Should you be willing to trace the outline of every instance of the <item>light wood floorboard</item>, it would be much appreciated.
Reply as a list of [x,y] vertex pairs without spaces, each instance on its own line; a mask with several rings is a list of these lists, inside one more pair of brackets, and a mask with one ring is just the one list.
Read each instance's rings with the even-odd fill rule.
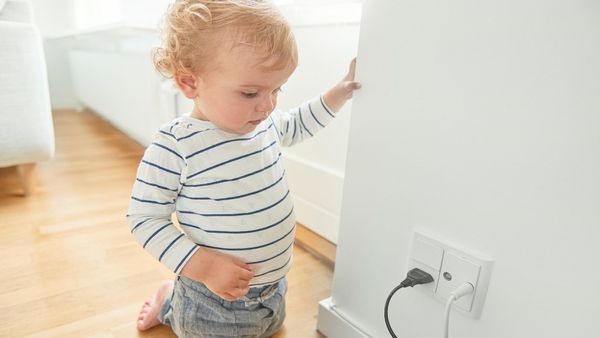
[[[38,164],[36,188],[31,196],[23,198],[16,168],[0,168],[0,337],[174,337],[169,328],[162,326],[143,333],[136,332],[135,325],[138,310],[145,299],[153,293],[163,279],[174,277],[171,273],[142,250],[130,234],[124,218],[138,163],[143,153],[142,147],[90,112],[59,111],[54,114],[57,152],[54,160]],[[309,338],[322,336],[316,332],[317,302],[329,296],[333,269],[300,247],[296,247],[293,266],[289,276],[289,289],[287,299],[287,318],[283,328],[275,337]]]

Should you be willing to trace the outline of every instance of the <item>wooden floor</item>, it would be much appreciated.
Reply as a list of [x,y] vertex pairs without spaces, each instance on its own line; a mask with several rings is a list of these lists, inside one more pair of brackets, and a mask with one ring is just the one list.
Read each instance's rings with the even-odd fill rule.
[[[130,234],[124,217],[137,166],[143,152],[142,147],[129,139],[93,114],[62,111],[54,113],[57,150],[54,160],[38,165],[38,190],[29,198],[21,197],[15,168],[0,168],[0,337],[175,337],[170,330],[162,326],[144,333],[138,333],[135,328],[137,313],[143,301],[154,292],[161,280],[172,277],[171,273],[142,250]],[[300,338],[323,337],[316,332],[317,302],[329,296],[332,276],[331,266],[323,263],[301,248],[296,247],[293,267],[289,275],[289,288],[287,300],[288,315],[283,329],[275,337],[296,337]]]

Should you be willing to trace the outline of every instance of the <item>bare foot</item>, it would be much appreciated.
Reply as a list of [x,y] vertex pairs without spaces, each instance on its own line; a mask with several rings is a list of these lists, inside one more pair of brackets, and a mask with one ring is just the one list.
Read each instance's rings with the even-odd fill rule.
[[169,281],[164,281],[161,285],[157,291],[155,295],[146,300],[142,307],[138,316],[137,325],[137,329],[141,331],[147,330],[160,324],[158,317],[162,304],[166,296],[170,295],[173,289],[174,282],[171,280]]

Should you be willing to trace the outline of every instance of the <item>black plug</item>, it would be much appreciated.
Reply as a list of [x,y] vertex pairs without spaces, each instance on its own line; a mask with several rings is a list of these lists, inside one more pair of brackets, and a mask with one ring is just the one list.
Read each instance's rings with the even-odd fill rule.
[[416,285],[425,284],[430,283],[434,281],[433,277],[428,273],[418,268],[412,268],[407,274],[405,280],[401,282],[402,287],[413,287]]
[[387,298],[385,302],[384,309],[384,318],[386,326],[390,335],[394,338],[398,338],[395,334],[389,322],[388,313],[388,309],[390,301],[393,296],[399,289],[407,287],[413,287],[417,285],[430,283],[434,281],[433,277],[428,273],[422,270],[417,268],[412,268],[407,274],[406,278],[397,286],[391,291]]

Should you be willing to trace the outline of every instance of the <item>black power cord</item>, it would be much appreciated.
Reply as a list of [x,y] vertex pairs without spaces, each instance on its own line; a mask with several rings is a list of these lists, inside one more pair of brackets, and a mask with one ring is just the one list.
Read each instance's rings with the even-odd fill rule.
[[384,310],[384,318],[388,331],[393,338],[397,338],[389,322],[388,313],[388,309],[390,301],[393,296],[399,289],[407,287],[413,287],[417,285],[430,283],[434,281],[433,277],[428,273],[422,270],[417,268],[412,268],[407,274],[406,278],[397,286],[391,291],[386,300]]

